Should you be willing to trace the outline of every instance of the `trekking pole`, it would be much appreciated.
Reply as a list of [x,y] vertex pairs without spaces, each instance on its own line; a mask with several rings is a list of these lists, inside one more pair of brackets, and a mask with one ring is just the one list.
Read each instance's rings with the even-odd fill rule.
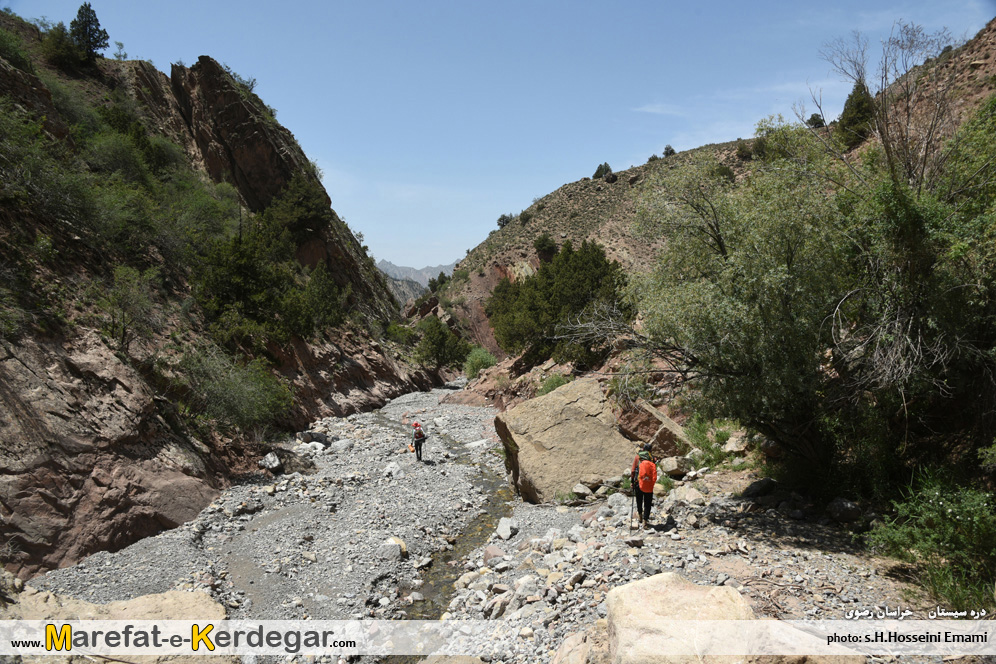
[[634,528],[633,524],[633,520],[636,509],[636,494],[634,488],[633,493],[633,499],[631,513],[630,530],[632,531]]

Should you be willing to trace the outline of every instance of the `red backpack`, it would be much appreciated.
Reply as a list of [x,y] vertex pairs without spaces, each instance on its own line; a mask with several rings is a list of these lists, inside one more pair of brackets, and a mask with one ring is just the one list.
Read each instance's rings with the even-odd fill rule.
[[657,480],[657,468],[653,461],[645,460],[640,462],[638,469],[638,482],[640,491],[647,493],[652,493]]

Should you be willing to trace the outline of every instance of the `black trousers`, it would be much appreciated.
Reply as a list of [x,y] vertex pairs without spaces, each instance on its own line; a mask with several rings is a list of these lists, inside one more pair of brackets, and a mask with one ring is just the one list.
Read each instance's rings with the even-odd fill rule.
[[645,521],[649,520],[653,499],[653,492],[646,493],[640,490],[638,486],[634,486],[634,490],[636,498],[637,509],[637,513],[642,515],[642,516]]
[[422,451],[424,439],[416,439],[413,444],[415,448],[416,454],[416,459],[420,461],[422,460]]

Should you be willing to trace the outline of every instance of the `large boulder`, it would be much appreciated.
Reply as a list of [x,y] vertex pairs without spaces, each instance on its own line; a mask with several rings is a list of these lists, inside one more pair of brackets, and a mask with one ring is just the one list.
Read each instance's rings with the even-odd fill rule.
[[[102,620],[155,621],[182,620],[219,621],[226,619],[226,610],[206,593],[173,591],[103,604],[96,604],[23,586],[22,592],[12,592],[9,573],[1,572],[5,577],[1,584],[5,590],[6,600],[0,603],[0,620],[27,620],[51,622],[74,620]],[[195,664],[204,658],[199,656],[130,656],[125,658],[138,664]],[[64,656],[24,657],[25,662],[44,661],[50,664],[67,664],[81,659],[72,652]],[[241,660],[236,656],[214,656],[209,659],[214,664],[237,664]]]
[[576,380],[548,394],[521,404],[495,417],[495,426],[506,453],[506,464],[517,490],[524,500],[535,503],[555,500],[557,493],[567,494],[584,476],[627,473],[635,452],[633,443],[619,434],[615,427],[615,418],[597,382],[593,380]]
[[748,603],[735,589],[728,586],[698,586],[677,573],[664,573],[614,588],[606,595],[610,661],[619,664],[658,664],[663,661],[674,662],[696,662],[694,657],[672,657],[662,658],[661,653],[670,637],[661,629],[673,620],[753,620],[754,614]]
[[[677,621],[701,620],[710,621],[756,621],[755,616],[748,603],[737,590],[729,586],[699,586],[678,573],[663,573],[611,589],[606,597],[608,637],[608,661],[614,664],[732,664],[739,662],[750,664],[863,664],[865,660],[860,656],[769,655],[674,655],[676,640],[684,637],[690,628]],[[705,629],[696,640],[696,647],[707,649],[710,645],[708,633]],[[565,644],[561,651],[578,651],[577,638],[573,644]],[[780,639],[795,639],[794,632],[781,632]],[[598,630],[588,630],[588,638],[596,634]],[[714,644],[720,647],[729,645],[729,641]],[[563,658],[564,663],[580,660]],[[799,637],[808,636],[800,631]],[[774,650],[780,650],[776,642]]]

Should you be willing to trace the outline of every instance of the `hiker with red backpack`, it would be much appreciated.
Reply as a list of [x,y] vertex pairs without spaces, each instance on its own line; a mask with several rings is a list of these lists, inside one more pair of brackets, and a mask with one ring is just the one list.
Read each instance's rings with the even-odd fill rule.
[[416,456],[416,461],[422,461],[422,448],[426,438],[426,434],[417,420],[413,425],[412,442]]
[[641,527],[650,525],[650,516],[653,498],[653,489],[657,479],[657,469],[656,464],[651,455],[652,443],[646,443],[639,452],[633,463],[631,471],[631,483],[635,496],[637,513]]

